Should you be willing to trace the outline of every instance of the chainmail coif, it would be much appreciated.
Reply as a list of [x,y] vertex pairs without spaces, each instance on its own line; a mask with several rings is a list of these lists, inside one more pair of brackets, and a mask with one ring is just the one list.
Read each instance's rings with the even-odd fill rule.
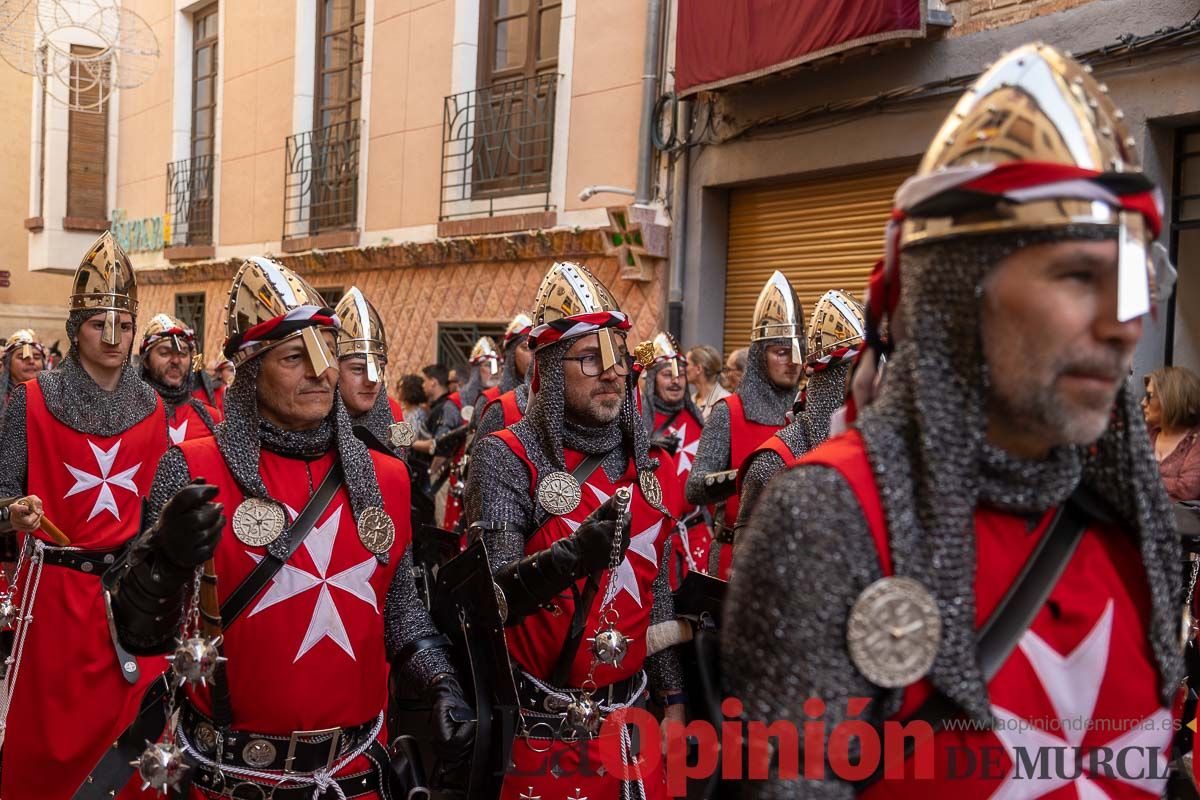
[[645,371],[644,384],[642,388],[642,400],[643,422],[647,431],[653,431],[657,411],[669,415],[685,409],[703,428],[704,417],[695,404],[691,396],[691,392],[681,368],[681,375],[684,379],[685,389],[683,399],[675,403],[669,403],[660,397],[656,391],[656,379],[659,372],[670,367],[670,362],[664,362],[653,365]]
[[158,398],[154,390],[142,381],[133,367],[126,362],[114,391],[110,392],[101,389],[81,365],[75,341],[83,321],[104,311],[91,309],[74,311],[69,314],[65,329],[71,344],[67,356],[57,370],[40,372],[38,378],[47,406],[56,419],[80,433],[102,436],[113,436],[127,430],[150,415],[157,406]]
[[[851,363],[844,361],[832,364],[809,377],[807,388],[805,409],[776,434],[789,448],[794,456],[799,457],[828,438],[831,416],[845,402],[846,380]],[[742,480],[737,526],[741,527],[749,518],[760,494],[772,477],[785,467],[783,460],[774,451],[764,450],[752,455],[747,462]]]
[[745,374],[736,392],[741,399],[746,418],[752,422],[764,425],[782,425],[786,419],[787,412],[791,409],[796,393],[796,385],[780,388],[770,379],[766,362],[768,346],[790,345],[790,339],[769,339],[752,343],[749,347]]
[[[512,337],[504,348],[504,360],[499,382],[500,393],[511,391],[527,379],[527,375],[521,375],[517,373],[515,353],[518,347],[525,343],[528,338],[527,334]],[[532,368],[532,360],[526,372],[530,372]]]
[[470,375],[469,380],[458,390],[462,408],[474,407],[477,401],[485,389],[481,376],[481,364],[470,365]]
[[[351,425],[366,427],[381,443],[388,444],[390,431],[390,427],[395,420],[393,416],[386,388],[386,382],[381,374],[378,393],[372,407],[362,414],[355,417],[350,417]],[[338,394],[340,401],[340,390]]]
[[[545,454],[553,471],[565,471],[563,448],[566,423],[564,402],[565,386],[562,359],[574,341],[569,339],[541,348],[535,354],[539,388],[528,400],[525,417],[512,428],[528,449],[533,442],[528,440],[535,437],[537,448]],[[584,452],[604,452],[608,449],[592,449],[582,438],[591,438],[601,442],[613,436],[624,444],[624,451],[618,450],[620,464],[615,475],[604,465],[611,479],[624,473],[626,453],[632,457],[639,472],[657,468],[657,461],[648,455],[648,438],[632,398],[633,375],[632,370],[626,379],[626,396],[616,420],[608,425],[590,427],[574,426],[568,436],[575,434],[571,446]]]
[[[721,486],[706,486],[705,477],[711,473],[724,471],[738,465],[731,465],[731,441],[732,431],[729,407],[725,401],[718,401],[712,408],[703,430],[685,488],[686,500],[693,505],[707,505],[725,499],[724,490]],[[746,373],[737,391],[747,420],[766,425],[785,426],[796,392],[796,387],[779,388],[769,378],[766,365],[766,351],[768,346],[790,344],[790,339],[777,338],[752,343],[748,352]]]
[[150,386],[163,400],[167,421],[173,422],[180,407],[188,404],[205,424],[210,431],[215,429],[216,424],[211,415],[206,404],[191,395],[195,381],[195,372],[189,372],[184,380],[179,386],[173,387],[159,381],[151,375],[143,358],[140,370],[141,379]]

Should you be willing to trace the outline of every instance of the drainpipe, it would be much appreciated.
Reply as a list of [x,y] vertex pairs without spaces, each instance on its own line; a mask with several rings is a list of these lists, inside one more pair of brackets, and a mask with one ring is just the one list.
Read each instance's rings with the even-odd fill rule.
[[[688,147],[684,144],[676,160],[672,193],[674,204],[672,211],[672,221],[669,270],[668,316],[668,329],[677,341],[683,341],[682,332],[687,219],[689,199],[689,179],[690,153]],[[676,118],[684,128],[684,134],[681,140],[686,142],[690,135],[691,101],[681,100],[678,107]]]
[[637,169],[636,204],[647,205],[651,202],[654,179],[654,150],[651,139],[654,109],[658,96],[658,71],[661,54],[662,39],[661,35],[663,0],[648,0],[647,9],[642,84],[642,102]]

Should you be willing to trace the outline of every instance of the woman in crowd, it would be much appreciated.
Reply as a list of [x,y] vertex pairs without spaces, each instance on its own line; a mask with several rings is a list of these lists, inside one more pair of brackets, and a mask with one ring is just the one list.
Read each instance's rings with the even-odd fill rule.
[[686,356],[686,372],[689,384],[693,392],[693,401],[706,420],[712,407],[716,402],[730,394],[720,383],[718,379],[722,370],[721,354],[714,348],[707,345],[690,348]]
[[1160,472],[1169,496],[1175,502],[1200,499],[1200,445],[1196,441],[1200,435],[1200,378],[1184,367],[1163,367],[1145,377],[1145,393],[1142,406]]

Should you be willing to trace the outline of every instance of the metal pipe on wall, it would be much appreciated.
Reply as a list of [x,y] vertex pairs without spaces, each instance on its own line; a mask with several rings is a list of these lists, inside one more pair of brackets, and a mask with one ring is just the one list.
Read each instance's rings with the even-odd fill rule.
[[668,312],[668,330],[678,341],[682,341],[683,301],[684,295],[684,266],[686,250],[686,238],[689,191],[688,181],[689,177],[690,153],[687,144],[690,138],[691,100],[680,100],[675,119],[682,120],[683,134],[679,139],[681,145],[675,162],[672,192],[673,201],[669,269]]
[[642,104],[638,153],[635,203],[644,205],[651,201],[654,181],[654,150],[651,139],[654,111],[658,96],[658,74],[662,44],[662,18],[663,0],[648,0],[647,9],[642,82]]

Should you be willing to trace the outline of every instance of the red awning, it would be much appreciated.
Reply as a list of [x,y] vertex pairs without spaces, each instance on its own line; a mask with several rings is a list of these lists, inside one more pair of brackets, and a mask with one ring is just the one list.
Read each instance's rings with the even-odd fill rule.
[[922,38],[925,34],[925,0],[680,0],[677,34],[676,89],[682,95],[713,89],[762,76],[858,46],[898,38]]

